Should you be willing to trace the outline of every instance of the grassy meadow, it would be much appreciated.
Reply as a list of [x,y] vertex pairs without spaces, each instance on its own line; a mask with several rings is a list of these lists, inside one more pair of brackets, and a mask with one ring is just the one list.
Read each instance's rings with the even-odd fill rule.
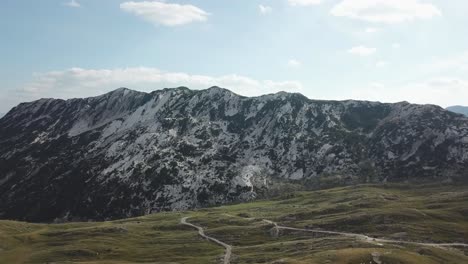
[[56,224],[35,224],[12,221],[0,221],[0,263],[10,264],[21,263],[85,263],[89,264],[122,263],[184,263],[189,264],[220,263],[224,252],[223,248],[199,237],[195,229],[180,224],[180,218],[189,216],[189,222],[204,227],[206,234],[233,246],[231,263],[364,263],[369,264],[426,263],[468,263],[468,248],[460,247],[443,248],[405,244],[386,244],[380,245],[344,236],[285,230],[276,231],[271,224],[265,223],[264,218],[285,226],[357,233],[379,238],[408,241],[434,243],[468,243],[468,186],[441,185],[421,186],[390,185],[386,186],[363,185],[315,191],[288,193],[272,199],[185,212],[168,212],[117,221]]

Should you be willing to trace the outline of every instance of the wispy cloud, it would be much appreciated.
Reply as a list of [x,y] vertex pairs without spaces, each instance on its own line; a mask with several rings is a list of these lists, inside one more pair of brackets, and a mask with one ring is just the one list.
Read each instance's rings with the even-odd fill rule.
[[78,8],[81,7],[81,4],[75,0],[71,0],[71,1],[64,3],[64,5],[70,7],[74,8]]
[[401,0],[397,1],[387,0],[343,0],[333,7],[330,13],[335,16],[362,20],[370,22],[385,23],[389,24],[405,22],[420,19],[429,19],[437,16],[441,16],[442,12],[434,5],[429,3],[425,3],[419,0]]
[[272,7],[264,5],[259,4],[261,5],[258,6],[260,14],[264,15],[269,14],[271,13],[273,9],[272,8]]
[[373,27],[369,27],[365,29],[366,34],[367,33],[371,33],[370,34],[379,32],[381,30],[378,28]]
[[464,51],[466,52],[459,53],[455,55],[444,57],[434,58],[429,62],[420,65],[421,70],[428,73],[433,74],[442,72],[449,73],[463,73],[465,76],[468,72],[468,51]]
[[299,61],[295,59],[290,59],[287,64],[288,67],[291,68],[298,68],[302,66],[302,63]]
[[378,68],[382,68],[387,66],[388,64],[388,62],[386,61],[381,60],[381,61],[376,62],[376,67]]
[[206,21],[210,14],[198,7],[191,5],[185,5],[161,2],[157,1],[151,1],[135,2],[131,1],[122,3],[120,7],[123,11],[134,14],[155,25],[176,26],[184,25],[189,23]]
[[378,50],[375,48],[371,48],[364,46],[360,45],[362,46],[357,46],[352,48],[348,50],[348,53],[355,55],[362,56],[369,56],[374,54]]
[[306,6],[317,5],[322,3],[322,0],[288,0],[289,5],[294,6]]

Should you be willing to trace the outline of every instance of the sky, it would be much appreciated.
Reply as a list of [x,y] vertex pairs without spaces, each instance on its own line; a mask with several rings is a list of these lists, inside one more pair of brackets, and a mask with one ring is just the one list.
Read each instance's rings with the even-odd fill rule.
[[444,107],[452,105],[468,105],[468,1],[464,0],[172,0],[161,1],[89,0],[1,0],[0,6],[0,113],[4,113],[19,103],[44,98],[70,98],[94,96],[122,87],[143,91],[182,86],[197,89],[219,86],[245,96],[254,96],[282,91],[301,93],[312,99],[342,100],[349,99],[389,102],[407,101],[420,104],[436,104]]

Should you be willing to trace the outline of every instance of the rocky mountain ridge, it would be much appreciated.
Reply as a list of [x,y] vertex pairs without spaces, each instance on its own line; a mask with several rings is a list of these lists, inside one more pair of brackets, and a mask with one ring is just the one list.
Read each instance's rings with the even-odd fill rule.
[[218,87],[195,91],[182,87],[145,93],[122,88],[101,96],[70,100],[46,99],[20,104],[0,119],[0,218],[35,221],[105,219],[133,216],[166,210],[179,210],[238,201],[247,201],[266,193],[277,182],[298,182],[314,187],[362,182],[421,182],[468,181],[468,119],[433,105],[414,105],[404,102],[393,104],[359,101],[328,101],[310,100],[302,95],[283,92],[256,97],[244,97]]

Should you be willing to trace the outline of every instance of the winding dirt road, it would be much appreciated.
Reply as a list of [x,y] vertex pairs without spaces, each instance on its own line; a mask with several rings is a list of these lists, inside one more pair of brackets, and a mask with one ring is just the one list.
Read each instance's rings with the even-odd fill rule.
[[451,247],[468,247],[468,244],[462,243],[426,243],[407,241],[374,238],[361,234],[342,232],[330,231],[311,229],[305,229],[289,227],[285,226],[281,226],[274,222],[269,220],[264,219],[263,221],[269,224],[273,225],[276,230],[282,229],[284,230],[288,230],[306,232],[326,234],[346,236],[356,238],[364,241],[382,246],[382,243],[399,244],[409,244],[414,245],[436,247],[440,248]]
[[[312,229],[304,229],[278,225],[277,223],[269,220],[263,219],[262,221],[266,223],[275,226],[273,227],[278,233],[280,229],[287,230],[305,232],[324,234],[345,236],[355,238],[369,243],[374,244],[381,246],[385,243],[390,244],[405,244],[423,246],[435,247],[439,248],[456,247],[468,247],[468,244],[464,243],[427,243],[408,241],[375,238],[362,234],[343,232],[331,231]],[[232,246],[221,241],[215,238],[206,235],[203,228],[187,222],[188,217],[183,217],[180,221],[181,224],[189,226],[198,230],[198,234],[202,237],[219,245],[225,248],[225,253],[223,261],[223,264],[230,264],[230,262],[232,251]]]
[[194,228],[198,230],[198,234],[202,237],[215,243],[224,247],[225,249],[225,253],[224,257],[223,264],[230,264],[230,260],[232,251],[232,246],[225,243],[215,238],[206,235],[203,228],[187,222],[188,217],[183,217],[180,222],[181,224],[189,226]]

